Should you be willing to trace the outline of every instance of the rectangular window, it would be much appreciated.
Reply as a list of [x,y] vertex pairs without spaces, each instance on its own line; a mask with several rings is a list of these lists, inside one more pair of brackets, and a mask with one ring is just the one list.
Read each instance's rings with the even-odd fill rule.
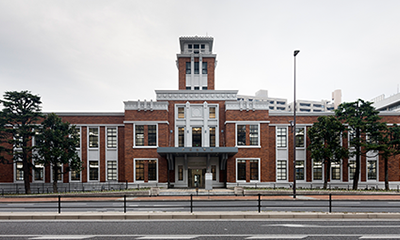
[[79,149],[80,147],[80,141],[81,139],[80,132],[81,134],[80,129],[79,127],[76,127],[74,132],[73,135],[76,136],[77,140],[78,139],[80,140],[76,143],[75,147]]
[[237,125],[237,145],[239,146],[246,145],[246,125]]
[[107,161],[107,180],[110,181],[116,181],[117,179],[117,161]]
[[178,130],[178,146],[180,147],[184,147],[185,141],[184,137],[185,135],[185,128],[183,127],[179,127]]
[[16,180],[24,180],[24,178],[23,163],[21,162],[16,162]]
[[186,62],[186,74],[191,74],[191,63],[190,62]]
[[368,160],[367,167],[368,176],[368,180],[376,180],[377,178],[377,161],[375,160]]
[[277,144],[276,142],[278,149],[279,147],[282,148],[287,147],[287,129],[285,128],[277,128]]
[[43,181],[44,179],[44,166],[41,164],[35,164],[34,167],[34,180],[37,181]]
[[216,140],[215,131],[215,127],[210,127],[209,130],[210,143],[210,147],[216,147]]
[[296,160],[296,180],[304,180],[304,160]]
[[246,160],[237,160],[237,180],[241,181],[246,180]]
[[258,142],[258,125],[250,125],[250,145],[259,145]]
[[340,180],[340,176],[341,174],[340,169],[341,171],[340,167],[340,163],[338,163],[332,162],[331,165],[331,176],[332,176],[331,180]]
[[194,74],[199,74],[199,62],[194,62]]
[[207,62],[202,62],[202,74],[207,74]]
[[155,160],[150,160],[148,163],[148,180],[151,181],[156,181],[157,179],[157,161]]
[[202,89],[203,90],[207,90],[209,88],[207,86],[203,86]]
[[192,130],[192,147],[201,147],[202,145],[202,128],[200,127],[193,127]]
[[144,160],[139,160],[135,161],[135,171],[136,171],[135,173],[136,181],[144,181]]
[[178,118],[181,119],[185,118],[185,116],[184,107],[178,107]]
[[211,119],[215,119],[216,117],[216,113],[215,115],[216,111],[216,108],[214,107],[210,107],[209,110],[209,118]]
[[287,180],[287,161],[285,160],[278,160],[277,163],[277,180]]
[[183,167],[184,166],[180,165],[178,167],[178,181],[183,181]]
[[304,147],[304,128],[296,128],[296,147]]
[[259,167],[258,160],[250,160],[250,180],[259,180]]
[[322,180],[322,161],[313,161],[313,180]]
[[99,132],[98,128],[89,128],[89,148],[98,148],[99,144]]
[[71,171],[70,173],[71,177],[71,181],[80,181],[80,172],[76,171]]
[[349,169],[349,180],[353,180],[354,178],[354,177],[356,170],[356,161],[354,160],[349,160],[349,165],[348,163]]
[[156,143],[157,138],[156,137],[156,125],[148,125],[148,146],[154,146],[158,145]]
[[216,165],[211,165],[212,180],[215,181],[216,181]]
[[98,161],[89,161],[89,180],[94,181],[99,180],[99,165]]
[[117,128],[107,128],[107,147],[110,148],[116,148],[117,146]]
[[194,44],[194,49],[199,49],[199,44]]
[[191,49],[192,49],[192,44],[188,44],[188,48]]
[[142,125],[135,125],[135,145],[138,146],[144,146],[144,126]]

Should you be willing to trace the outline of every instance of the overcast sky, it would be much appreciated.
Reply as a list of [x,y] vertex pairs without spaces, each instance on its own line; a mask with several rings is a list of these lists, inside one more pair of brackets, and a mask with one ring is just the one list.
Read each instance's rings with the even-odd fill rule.
[[397,93],[400,81],[400,0],[356,1],[352,0],[316,1],[287,0],[277,1],[208,1],[166,0],[120,1],[32,1],[0,0],[0,92],[27,90],[42,97],[43,111],[48,112],[123,112],[123,100],[156,100],[155,90],[176,90],[178,86],[178,73],[175,62],[179,47],[179,36],[214,36],[214,51],[217,55],[216,90],[239,90],[239,94],[252,95],[260,89],[267,89],[270,97],[293,99],[293,50],[300,49],[297,59],[297,98],[308,100],[331,100],[331,93],[336,89],[342,89],[343,101],[353,101],[359,98],[369,100],[382,94],[389,96]]

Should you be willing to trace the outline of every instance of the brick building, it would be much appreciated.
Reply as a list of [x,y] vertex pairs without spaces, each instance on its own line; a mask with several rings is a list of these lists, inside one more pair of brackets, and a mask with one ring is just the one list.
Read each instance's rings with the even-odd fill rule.
[[[212,183],[212,187],[254,186],[261,187],[289,187],[293,181],[293,143],[290,122],[293,118],[293,111],[270,111],[268,101],[248,101],[238,100],[236,90],[214,90],[215,78],[216,56],[213,52],[213,37],[180,37],[180,50],[176,61],[179,73],[178,90],[156,90],[156,101],[124,101],[124,113],[57,113],[60,117],[78,127],[80,136],[80,145],[77,150],[83,162],[84,170],[80,173],[67,173],[60,178],[60,184],[68,187],[81,188],[88,186],[122,183],[132,186],[151,186],[191,188],[196,187],[205,188],[207,183]],[[307,131],[320,115],[330,115],[334,112],[298,113],[296,135],[298,139],[296,149],[296,161],[297,187],[321,187],[323,183],[324,167],[320,162],[314,162],[306,148],[308,144]],[[362,158],[360,183],[358,187],[383,187],[384,183],[383,161],[374,153]],[[332,164],[330,186],[346,188],[352,184],[351,173],[354,169],[354,159],[343,159],[341,164]],[[23,183],[21,164],[16,163],[12,165],[3,165],[0,169],[0,181],[2,185]],[[51,172],[48,167],[36,166],[32,173],[32,183],[38,186],[51,182]],[[399,162],[396,158],[390,160],[390,180],[392,189],[400,183]],[[399,112],[381,113],[387,123],[400,123]]]

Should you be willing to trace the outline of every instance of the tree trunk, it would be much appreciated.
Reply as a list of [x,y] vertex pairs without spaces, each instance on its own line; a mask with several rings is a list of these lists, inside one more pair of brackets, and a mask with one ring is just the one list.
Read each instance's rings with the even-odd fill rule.
[[53,167],[53,191],[54,193],[58,193],[57,178],[58,180],[58,171],[57,167]]
[[385,190],[389,191],[387,190],[389,190],[388,173],[388,157],[385,157],[384,159],[385,167],[384,165],[385,177]]
[[356,168],[353,178],[353,190],[357,190],[358,189],[358,185],[360,172],[360,160],[361,156],[359,148],[359,146],[356,151]]
[[27,161],[23,161],[23,169],[24,181],[25,193],[27,194],[31,194],[30,183],[30,178],[29,180],[30,174],[29,175],[30,170],[29,165]]

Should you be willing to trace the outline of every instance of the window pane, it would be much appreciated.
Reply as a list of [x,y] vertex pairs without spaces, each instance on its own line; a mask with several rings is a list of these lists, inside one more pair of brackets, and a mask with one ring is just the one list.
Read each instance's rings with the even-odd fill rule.
[[285,128],[277,128],[277,147],[287,147],[287,129]]
[[89,128],[89,148],[98,148],[98,128]]
[[374,160],[369,160],[368,163],[368,180],[376,180],[377,178],[376,169],[377,171],[377,162]]
[[202,62],[202,74],[207,74],[207,62]]
[[250,180],[259,180],[259,179],[258,172],[259,174],[258,165],[258,160],[250,160]]
[[80,172],[74,171],[72,171],[70,172],[71,176],[71,181],[80,181]]
[[24,180],[23,164],[22,162],[17,162],[16,165],[16,180]]
[[156,143],[156,125],[148,125],[148,146],[154,146],[158,145]]
[[332,177],[332,180],[340,180],[340,164],[338,163],[331,163],[331,167],[332,175],[331,173]]
[[286,180],[287,178],[287,162],[284,160],[278,160],[277,163],[277,179],[280,180]]
[[237,179],[240,180],[246,180],[246,161],[244,160],[238,160],[237,163],[237,170],[238,174]]
[[117,179],[117,162],[115,161],[108,161],[107,164],[107,178],[109,181],[112,180],[116,181]]
[[89,161],[89,180],[96,180],[100,179],[98,177],[99,170],[98,166],[98,161]]
[[184,140],[185,132],[184,127],[179,127],[178,130],[178,146],[180,147],[184,147]]
[[250,125],[250,145],[258,145],[258,125]]
[[304,180],[304,161],[302,160],[296,160],[296,180]]
[[304,147],[304,128],[296,128],[296,147]]
[[237,125],[237,145],[246,145],[246,125]]
[[117,146],[117,128],[107,128],[107,147],[110,148],[116,148]]
[[190,62],[186,62],[186,74],[191,74],[191,63]]
[[178,118],[182,119],[185,118],[184,109],[184,107],[178,107]]
[[44,179],[43,176],[44,170],[44,166],[42,165],[37,165],[39,164],[35,165],[34,173],[34,177],[35,181],[42,181]]
[[199,74],[199,62],[194,62],[194,74]]
[[354,179],[354,175],[356,171],[356,161],[354,160],[350,160],[349,163],[349,179],[352,180]]
[[139,181],[144,181],[144,161],[142,160],[139,160],[135,161],[136,165],[135,167],[136,171],[136,180]]
[[209,110],[209,118],[211,119],[215,119],[216,117],[215,110],[217,109],[214,107],[210,107]]
[[144,146],[144,126],[142,125],[135,125],[135,145],[138,146]]
[[198,127],[193,127],[192,130],[192,146],[195,147],[201,147],[202,145],[202,128]]
[[149,181],[153,181],[157,180],[157,161],[155,160],[150,160],[148,163],[148,179]]
[[215,127],[211,127],[209,128],[210,136],[210,147],[215,147],[216,145],[215,131]]
[[313,180],[322,180],[322,161],[313,161]]
[[80,128],[78,127],[76,127],[74,132],[73,135],[77,137],[79,140],[76,144],[75,146],[76,148],[80,148],[80,138],[81,140],[80,132]]

